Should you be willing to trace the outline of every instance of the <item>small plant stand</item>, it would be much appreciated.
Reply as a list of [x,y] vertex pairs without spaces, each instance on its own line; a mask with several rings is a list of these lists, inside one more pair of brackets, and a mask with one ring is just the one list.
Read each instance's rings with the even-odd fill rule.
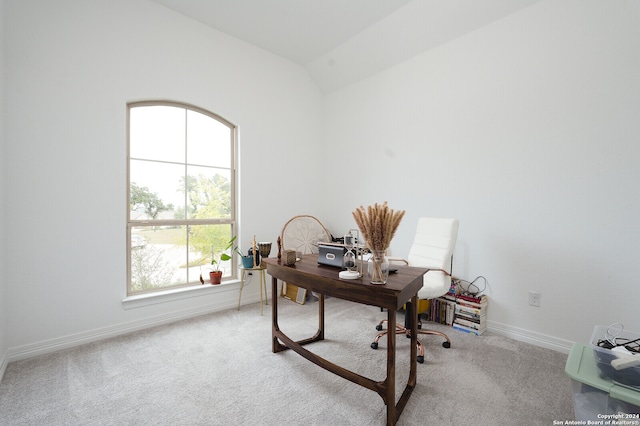
[[[250,268],[240,267],[241,275],[241,279],[239,293],[238,306],[237,308],[239,311],[241,302],[242,292],[245,285],[245,280],[247,273],[252,273],[250,272],[255,271],[259,274],[260,286],[260,314],[263,315],[263,304],[268,306],[268,296],[266,284],[266,275],[265,277],[266,265],[262,266],[258,266]],[[264,304],[263,301],[263,291],[264,293]]]

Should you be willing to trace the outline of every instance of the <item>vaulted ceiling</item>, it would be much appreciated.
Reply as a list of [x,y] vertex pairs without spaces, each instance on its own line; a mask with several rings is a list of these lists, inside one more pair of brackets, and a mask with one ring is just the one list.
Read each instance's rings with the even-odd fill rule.
[[330,92],[367,77],[408,59],[420,53],[471,32],[542,0],[151,0],[179,13],[239,39],[264,49],[305,67],[324,92]]

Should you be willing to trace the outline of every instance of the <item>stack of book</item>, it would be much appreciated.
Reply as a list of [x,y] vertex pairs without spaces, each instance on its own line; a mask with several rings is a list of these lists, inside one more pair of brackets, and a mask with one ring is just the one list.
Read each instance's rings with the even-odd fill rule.
[[482,334],[486,329],[486,315],[488,303],[488,299],[485,295],[478,297],[467,296],[458,294],[454,296],[456,300],[455,309],[455,313],[452,325],[454,329],[477,335]]
[[456,298],[454,294],[447,294],[447,295],[431,300],[427,314],[427,320],[442,324],[453,325],[455,316]]

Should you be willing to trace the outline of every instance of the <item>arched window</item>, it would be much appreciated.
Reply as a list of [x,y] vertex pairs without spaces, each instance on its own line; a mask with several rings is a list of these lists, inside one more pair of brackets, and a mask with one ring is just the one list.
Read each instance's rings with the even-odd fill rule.
[[[236,235],[236,126],[213,113],[190,105],[161,101],[128,103],[128,169],[127,268],[128,272],[127,295],[131,295],[199,284],[201,276],[208,282],[212,259],[219,259],[231,238]],[[222,263],[223,281],[236,276],[237,255]]]

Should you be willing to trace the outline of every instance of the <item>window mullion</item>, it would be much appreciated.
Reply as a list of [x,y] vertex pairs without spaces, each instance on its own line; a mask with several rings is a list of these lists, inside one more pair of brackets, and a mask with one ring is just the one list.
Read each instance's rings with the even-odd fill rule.
[[[151,293],[171,288],[190,286],[191,277],[198,278],[196,269],[207,253],[206,245],[215,246],[216,255],[226,246],[229,230],[233,236],[237,234],[236,185],[236,127],[214,114],[194,106],[166,101],[146,101],[127,104],[127,165],[127,206],[133,200],[138,211],[129,210],[127,217],[127,295]],[[233,267],[229,278],[236,278],[236,256],[231,263]],[[179,137],[183,138],[183,158],[179,159]],[[228,150],[232,154],[228,157],[217,154]],[[182,183],[174,182],[181,178]],[[184,194],[177,194],[180,189]]]

